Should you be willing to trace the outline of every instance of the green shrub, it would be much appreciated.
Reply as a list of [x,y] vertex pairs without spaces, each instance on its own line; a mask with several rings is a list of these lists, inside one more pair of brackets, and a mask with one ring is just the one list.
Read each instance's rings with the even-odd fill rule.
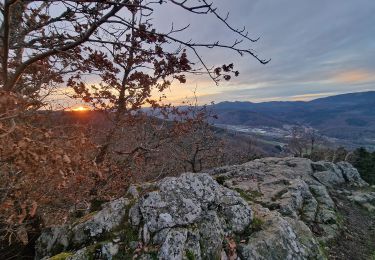
[[254,217],[251,225],[252,232],[256,232],[262,230],[264,223],[265,222],[261,219],[256,217]]
[[362,178],[367,182],[372,185],[374,185],[375,183],[375,152],[369,152],[364,148],[358,148],[354,153],[354,161],[352,162],[353,166],[357,168]]

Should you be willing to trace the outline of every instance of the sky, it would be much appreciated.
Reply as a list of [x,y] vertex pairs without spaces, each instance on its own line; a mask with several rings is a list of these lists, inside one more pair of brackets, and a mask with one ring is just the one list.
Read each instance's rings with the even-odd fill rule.
[[[230,82],[224,82],[217,87],[208,77],[190,77],[187,84],[174,86],[167,92],[168,100],[178,103],[186,97],[191,97],[195,89],[200,103],[228,101],[248,101],[259,102],[275,100],[307,100],[344,93],[375,90],[375,0],[370,0],[212,0],[220,13],[230,12],[229,22],[237,28],[246,27],[253,38],[261,37],[257,43],[247,43],[247,47],[254,49],[261,58],[272,59],[268,65],[262,65],[250,56],[240,57],[231,52],[220,50],[201,50],[201,55],[209,65],[218,65],[233,62],[241,75]],[[156,12],[155,23],[161,28],[169,29],[172,21],[175,27],[191,24],[190,28],[178,36],[184,39],[203,42],[218,40],[224,43],[232,43],[236,36],[226,29],[212,16],[192,15],[170,6]]]

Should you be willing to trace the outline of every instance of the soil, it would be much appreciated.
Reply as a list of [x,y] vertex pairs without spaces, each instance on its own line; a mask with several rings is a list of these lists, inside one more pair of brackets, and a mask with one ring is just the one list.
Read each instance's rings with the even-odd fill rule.
[[335,241],[332,241],[329,246],[329,259],[350,260],[375,260],[375,212],[370,213],[355,203],[348,200],[345,196],[335,193],[331,194],[336,203],[338,212],[343,217],[343,227],[340,234]]

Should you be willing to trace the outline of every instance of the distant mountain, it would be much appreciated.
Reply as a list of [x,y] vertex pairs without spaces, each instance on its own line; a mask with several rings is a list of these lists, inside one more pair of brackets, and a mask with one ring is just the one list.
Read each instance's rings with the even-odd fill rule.
[[320,132],[328,136],[348,140],[353,140],[360,144],[368,142],[375,142],[375,90],[369,92],[353,93],[345,94],[312,100],[307,102],[299,101],[251,103],[253,102],[224,102],[214,105],[213,109],[217,114],[219,118],[217,123],[221,124],[236,125],[242,125],[256,127],[274,127],[281,128],[286,124],[294,124],[310,126],[320,130]]

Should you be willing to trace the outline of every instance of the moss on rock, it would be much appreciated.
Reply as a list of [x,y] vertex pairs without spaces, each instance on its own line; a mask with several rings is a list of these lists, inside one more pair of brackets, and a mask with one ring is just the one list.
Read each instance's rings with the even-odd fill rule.
[[64,260],[73,255],[73,253],[69,252],[63,252],[50,258],[50,260]]

